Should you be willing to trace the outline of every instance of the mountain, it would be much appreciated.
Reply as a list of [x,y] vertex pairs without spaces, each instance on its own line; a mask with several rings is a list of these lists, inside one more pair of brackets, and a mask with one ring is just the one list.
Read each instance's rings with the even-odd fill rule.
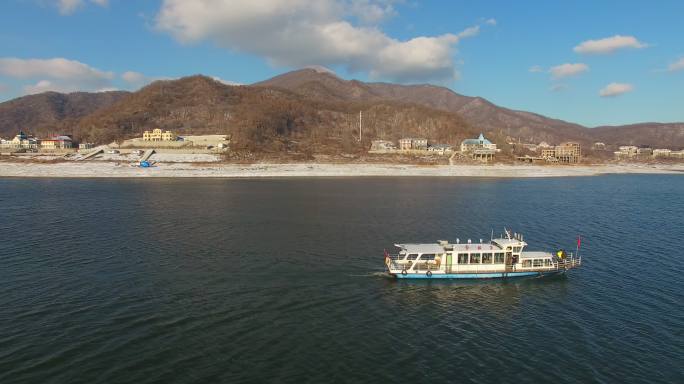
[[593,136],[597,141],[608,142],[618,145],[636,145],[649,146],[654,148],[661,147],[676,149],[684,148],[684,123],[643,123],[623,126],[602,126],[591,129]]
[[556,142],[567,140],[591,141],[591,136],[585,127],[527,112],[511,110],[497,106],[483,98],[460,95],[447,88],[431,85],[401,85],[385,83],[366,83],[355,80],[343,80],[329,72],[310,69],[304,69],[284,74],[262,82],[254,84],[254,86],[286,89],[301,95],[313,98],[325,98],[344,101],[358,101],[387,100],[420,105],[448,112],[457,113],[476,129],[501,138],[510,137],[536,143],[542,141]]
[[[284,150],[310,152],[360,151],[367,149],[372,139],[379,138],[393,140],[412,135],[430,137],[433,141],[454,142],[476,133],[457,114],[417,105],[379,99],[363,101],[308,96],[280,88],[244,86],[230,86],[204,76],[193,76],[176,80],[155,82],[109,106],[101,109],[81,119],[75,129],[75,134],[85,140],[103,142],[140,136],[142,131],[158,127],[181,133],[221,133],[231,135],[234,148],[244,148],[256,151],[279,151]],[[358,115],[362,111],[363,140],[358,143]]]
[[[430,85],[402,85],[343,80],[330,71],[319,69],[296,70],[249,86],[231,86],[204,76],[192,76],[176,80],[157,81],[133,93],[121,92],[60,94],[52,92],[23,97],[0,104],[0,136],[11,137],[20,129],[42,137],[52,133],[71,133],[78,139],[103,143],[140,136],[144,130],[156,128],[168,129],[181,133],[221,133],[231,135],[234,148],[243,148],[255,151],[276,152],[280,151],[333,153],[364,151],[374,139],[397,140],[402,137],[415,136],[426,137],[432,142],[457,143],[482,131],[501,145],[509,139],[535,143],[543,141],[556,143],[574,139],[586,145],[598,140],[610,145],[632,144],[674,148],[684,147],[684,123],[663,124],[647,123],[626,126],[590,128],[528,112],[512,110],[498,106],[483,98],[460,95],[447,88]],[[362,140],[358,142],[359,114],[361,112]]]
[[100,109],[110,106],[127,96],[129,92],[117,91],[110,92],[92,93],[80,92],[65,94],[54,92],[49,92],[21,97],[4,103],[0,103],[0,137],[13,137],[20,129],[36,135],[45,136],[50,134],[71,133],[73,125],[80,119]]
[[611,144],[627,144],[669,147],[673,146],[680,147],[684,146],[684,124],[680,123],[665,124],[657,123],[645,123],[626,126],[589,128],[576,124],[528,112],[513,110],[498,106],[481,97],[472,97],[461,95],[447,88],[431,85],[402,85],[383,83],[365,83],[354,80],[343,80],[329,72],[309,69],[304,69],[284,74],[253,85],[257,86],[286,89],[299,94],[314,98],[329,98],[337,100],[354,100],[358,101],[379,100],[388,100],[416,104],[444,111],[456,113],[475,129],[484,132],[500,141],[507,137],[525,142],[538,143],[542,141],[557,143],[568,140],[575,140],[587,145],[596,141],[601,141]]

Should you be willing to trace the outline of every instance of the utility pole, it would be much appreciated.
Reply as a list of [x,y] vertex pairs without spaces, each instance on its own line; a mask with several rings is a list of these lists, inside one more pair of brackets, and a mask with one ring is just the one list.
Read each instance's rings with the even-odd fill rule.
[[359,114],[359,137],[358,141],[360,142],[362,139],[362,111],[360,111]]

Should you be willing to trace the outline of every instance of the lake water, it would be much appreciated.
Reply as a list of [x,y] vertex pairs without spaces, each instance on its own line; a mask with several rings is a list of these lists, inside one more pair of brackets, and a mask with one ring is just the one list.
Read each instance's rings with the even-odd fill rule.
[[[346,179],[205,180],[88,180],[0,179],[0,383],[294,383],[539,382],[684,383],[684,280],[681,273],[684,232],[684,176],[628,176],[546,179],[352,178]],[[564,277],[499,281],[395,281],[383,275],[383,250],[396,242],[431,242],[441,239],[489,238],[490,231],[501,232],[504,225],[524,234],[530,249],[553,251],[561,246],[574,250],[576,234],[583,235],[583,266]]]

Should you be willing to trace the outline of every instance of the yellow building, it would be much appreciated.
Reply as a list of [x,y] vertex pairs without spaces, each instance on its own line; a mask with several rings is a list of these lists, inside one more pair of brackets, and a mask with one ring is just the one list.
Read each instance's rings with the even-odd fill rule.
[[158,128],[151,131],[145,131],[143,134],[143,141],[176,141],[176,136],[173,132],[169,131],[164,131]]

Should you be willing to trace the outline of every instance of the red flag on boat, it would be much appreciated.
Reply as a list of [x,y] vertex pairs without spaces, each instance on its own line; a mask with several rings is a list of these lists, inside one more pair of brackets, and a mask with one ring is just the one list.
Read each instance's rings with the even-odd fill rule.
[[385,258],[389,258],[389,254],[385,248],[384,250],[384,256]]
[[581,244],[581,238],[578,234],[577,241],[577,248],[579,248]]

